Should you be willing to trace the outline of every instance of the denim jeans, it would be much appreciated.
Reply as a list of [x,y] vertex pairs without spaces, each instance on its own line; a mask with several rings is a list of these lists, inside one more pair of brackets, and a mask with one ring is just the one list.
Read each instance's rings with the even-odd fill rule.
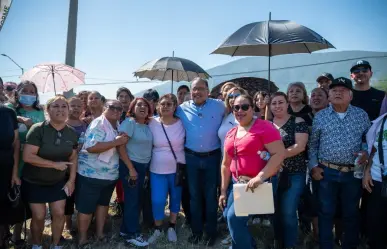
[[180,210],[180,206],[182,190],[182,187],[178,186],[175,186],[175,179],[176,173],[168,174],[157,174],[150,172],[151,187],[152,185],[151,191],[151,195],[153,215],[154,219],[158,221],[163,220],[165,215],[164,214],[166,202],[169,193],[169,208],[171,213],[177,214]]
[[130,187],[128,181],[129,171],[126,165],[121,162],[119,166],[119,175],[121,180],[123,184],[124,192],[124,197],[125,201],[124,210],[123,220],[121,225],[120,232],[128,235],[129,236],[133,236],[140,232],[139,219],[141,203],[141,197],[143,192],[143,188],[145,176],[148,164],[143,164],[132,161],[132,163],[137,172],[138,175],[135,187]]
[[208,157],[200,157],[189,153],[185,153],[186,158],[188,182],[190,195],[191,223],[192,232],[196,235],[201,236],[203,232],[202,205],[203,195],[205,200],[206,222],[206,232],[208,236],[216,236],[217,226],[217,186],[219,170],[219,166],[221,155],[220,151]]
[[319,184],[318,197],[320,209],[319,212],[319,233],[320,249],[330,249],[334,248],[333,241],[333,235],[332,231],[333,227],[333,220],[335,215],[337,200],[341,200],[342,213],[343,233],[342,248],[347,249],[357,248],[359,241],[359,204],[362,191],[361,184],[361,180],[353,177],[353,172],[341,172],[337,170],[325,167],[321,165],[320,167],[324,169],[324,177]]
[[[274,226],[276,226],[276,230],[281,229],[282,238],[284,245],[285,248],[291,247],[295,247],[297,243],[298,231],[298,224],[297,211],[300,199],[305,187],[306,181],[306,173],[289,173],[289,177],[291,184],[290,188],[284,192],[280,193],[277,193],[278,177],[276,176],[272,177],[273,190],[274,196],[274,200],[280,202],[279,213],[276,209],[276,213],[274,216]],[[277,194],[281,195],[277,199]]]
[[232,186],[233,184],[230,180],[230,186],[231,186],[230,190],[228,194],[227,206],[224,211],[227,220],[228,226],[229,231],[232,238],[232,249],[248,249],[255,248],[256,244],[254,240],[249,231],[247,222],[251,216],[243,216],[237,217],[235,214],[234,203],[233,190]]

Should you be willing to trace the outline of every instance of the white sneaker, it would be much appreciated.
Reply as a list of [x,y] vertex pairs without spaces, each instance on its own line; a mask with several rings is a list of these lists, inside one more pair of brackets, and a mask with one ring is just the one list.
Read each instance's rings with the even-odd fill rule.
[[143,239],[142,235],[137,236],[139,237],[134,237],[130,239],[127,240],[127,244],[128,243],[135,246],[140,247],[145,247],[149,245],[149,243],[145,240]]
[[168,241],[173,242],[177,242],[177,235],[175,229],[173,227],[169,227],[167,233]]
[[263,219],[262,221],[262,225],[265,227],[270,227],[271,225],[271,223],[269,219]]
[[162,236],[162,232],[158,229],[155,229],[152,235],[148,240],[148,243],[151,244],[155,243],[159,237],[160,238]]
[[254,218],[252,222],[253,225],[257,225],[261,223],[261,219],[257,217],[258,218]]
[[232,239],[231,235],[228,235],[226,238],[221,241],[221,244],[225,246],[231,244],[232,243]]

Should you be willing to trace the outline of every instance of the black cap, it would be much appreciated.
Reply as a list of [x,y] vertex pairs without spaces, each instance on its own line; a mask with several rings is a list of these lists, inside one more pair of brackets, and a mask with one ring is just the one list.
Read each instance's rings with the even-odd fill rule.
[[333,74],[328,73],[324,73],[320,75],[316,80],[318,83],[322,78],[326,78],[330,80],[331,81],[335,80],[334,79],[332,75]]
[[353,89],[352,82],[350,79],[344,77],[341,77],[334,79],[332,83],[329,85],[329,89],[331,89],[337,86],[342,86],[347,88],[351,90]]
[[352,65],[352,66],[350,70],[351,74],[353,70],[359,67],[363,67],[368,68],[371,70],[371,66],[369,62],[364,60],[360,60],[356,62]]

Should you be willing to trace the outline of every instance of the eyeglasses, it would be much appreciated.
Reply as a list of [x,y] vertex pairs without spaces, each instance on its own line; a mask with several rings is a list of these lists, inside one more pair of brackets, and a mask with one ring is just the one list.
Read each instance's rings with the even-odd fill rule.
[[173,106],[173,103],[169,102],[165,103],[161,103],[160,106],[165,108],[166,107],[170,108],[171,107]]
[[110,105],[109,104],[108,109],[113,111],[122,112],[123,110],[123,108],[119,106]]
[[248,104],[243,104],[241,105],[235,105],[233,106],[233,110],[234,112],[238,112],[240,110],[245,111],[250,110],[248,109],[252,106]]
[[370,70],[367,68],[358,68],[353,70],[352,69],[352,73],[357,74],[361,72],[364,73],[366,73]]
[[242,94],[230,94],[229,93],[228,98],[236,98],[240,96]]
[[55,142],[55,146],[59,146],[61,144],[61,140],[62,136],[61,132],[57,132],[57,136]]

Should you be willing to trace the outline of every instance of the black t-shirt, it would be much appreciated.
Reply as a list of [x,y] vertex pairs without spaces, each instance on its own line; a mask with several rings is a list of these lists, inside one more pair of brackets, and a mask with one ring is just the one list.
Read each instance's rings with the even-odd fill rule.
[[384,91],[378,90],[372,87],[369,90],[365,91],[361,91],[353,90],[353,99],[351,103],[352,105],[360,108],[364,110],[368,114],[370,121],[374,120],[379,117],[382,102],[385,96],[386,95]]
[[288,108],[288,113],[296,117],[298,117],[303,118],[305,122],[306,122],[308,126],[312,126],[313,120],[313,112],[312,108],[308,105],[306,105],[298,112],[294,112],[291,107],[290,104]]
[[14,110],[5,106],[2,104],[0,104],[0,151],[5,152],[5,151],[10,152],[11,152],[13,157],[13,153],[14,131],[18,129],[17,119],[16,114]]

